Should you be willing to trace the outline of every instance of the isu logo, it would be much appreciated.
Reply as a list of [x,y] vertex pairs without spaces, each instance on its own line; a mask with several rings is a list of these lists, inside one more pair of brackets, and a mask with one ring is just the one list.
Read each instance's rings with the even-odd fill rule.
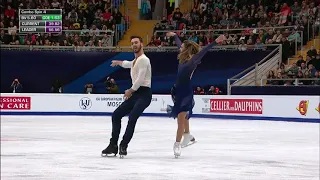
[[263,112],[263,100],[261,99],[210,99],[210,112],[217,113],[228,113],[247,114],[262,114]]
[[31,108],[31,97],[21,97],[13,96],[11,97],[1,97],[0,100],[0,109],[3,110],[30,110]]
[[320,114],[320,102],[318,106],[315,110],[318,111]]
[[300,101],[299,106],[296,108],[301,115],[306,116],[308,109],[308,107],[309,101],[305,100],[301,100],[303,101]]
[[84,110],[87,110],[91,108],[92,104],[92,103],[91,99],[90,99],[86,97],[82,98],[79,102],[79,107]]

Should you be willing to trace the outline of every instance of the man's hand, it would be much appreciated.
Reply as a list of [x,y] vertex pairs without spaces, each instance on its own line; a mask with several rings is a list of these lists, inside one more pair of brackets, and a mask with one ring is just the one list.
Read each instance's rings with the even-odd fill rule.
[[111,66],[113,67],[118,66],[122,64],[122,61],[117,60],[113,60]]
[[224,35],[221,35],[215,40],[217,44],[222,44],[223,41],[227,39],[226,38]]
[[132,95],[132,93],[135,91],[131,89],[127,89],[129,90],[126,90],[124,96],[125,100],[129,99]]

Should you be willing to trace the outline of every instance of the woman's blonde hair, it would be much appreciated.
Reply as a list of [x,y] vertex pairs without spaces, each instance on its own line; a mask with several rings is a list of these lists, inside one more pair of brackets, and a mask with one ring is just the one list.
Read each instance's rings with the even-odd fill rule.
[[193,55],[194,55],[200,52],[200,46],[196,43],[192,41],[188,40],[186,40],[182,43],[184,44],[184,49],[183,51],[179,53],[178,58],[180,64],[182,64],[191,59]]

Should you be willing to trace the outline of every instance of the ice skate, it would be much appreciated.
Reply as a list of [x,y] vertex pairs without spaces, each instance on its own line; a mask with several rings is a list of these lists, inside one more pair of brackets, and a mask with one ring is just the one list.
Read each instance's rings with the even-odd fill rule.
[[174,151],[175,158],[178,158],[181,154],[181,147],[180,142],[175,142],[173,147],[173,151]]
[[195,138],[189,133],[184,133],[183,140],[181,144],[181,148],[184,148],[193,144],[196,143]]
[[127,155],[127,146],[122,146],[120,145],[119,151],[120,159],[121,159],[125,158],[123,157]]
[[111,156],[113,153],[113,156],[116,156],[118,152],[118,146],[110,143],[107,148],[103,150],[101,156],[104,157],[113,157]]

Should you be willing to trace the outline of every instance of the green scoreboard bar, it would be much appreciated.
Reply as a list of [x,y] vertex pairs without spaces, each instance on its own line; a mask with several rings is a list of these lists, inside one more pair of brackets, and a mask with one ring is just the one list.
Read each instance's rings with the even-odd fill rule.
[[61,33],[62,31],[62,9],[19,9],[19,33]]

